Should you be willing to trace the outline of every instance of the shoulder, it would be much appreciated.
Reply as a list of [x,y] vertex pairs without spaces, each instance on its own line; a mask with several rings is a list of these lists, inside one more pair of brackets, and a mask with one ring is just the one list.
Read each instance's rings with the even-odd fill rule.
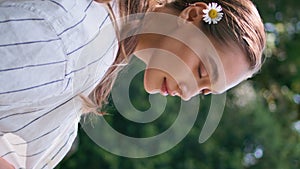
[[36,1],[3,1],[0,4],[0,55],[0,83],[2,84],[0,88],[0,102],[8,106],[5,107],[0,106],[0,111],[4,110],[8,110],[26,105],[38,101],[43,98],[50,97],[62,90],[63,90],[66,79],[64,77],[66,59],[64,49],[61,43],[61,39],[41,11],[33,5],[31,7],[29,3],[38,2]]
[[[1,101],[10,105],[9,108],[22,107],[21,103],[26,105],[35,102],[39,102],[43,99],[50,98],[56,95],[61,95],[72,89],[80,91],[84,88],[81,82],[91,82],[98,81],[102,75],[112,63],[117,49],[117,43],[115,33],[113,29],[104,29],[109,27],[110,21],[107,11],[103,5],[89,0],[72,0],[73,3],[62,4],[69,0],[51,0],[46,1],[26,0],[20,1],[9,1],[0,3],[0,72],[0,80],[1,84],[0,91]],[[97,77],[97,79],[92,79],[88,77]]]

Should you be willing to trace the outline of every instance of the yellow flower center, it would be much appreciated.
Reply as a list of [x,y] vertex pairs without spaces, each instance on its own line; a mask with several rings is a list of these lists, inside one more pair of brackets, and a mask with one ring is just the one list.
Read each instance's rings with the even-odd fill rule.
[[213,9],[211,9],[208,14],[210,18],[214,19],[217,18],[218,14],[217,10]]

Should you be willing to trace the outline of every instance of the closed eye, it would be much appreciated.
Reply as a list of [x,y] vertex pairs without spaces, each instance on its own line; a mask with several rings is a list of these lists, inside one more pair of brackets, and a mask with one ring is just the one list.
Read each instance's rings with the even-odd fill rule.
[[200,62],[198,68],[198,72],[200,79],[208,75],[208,74],[203,64]]
[[200,79],[201,78],[208,76],[208,73],[205,67],[201,61],[199,64],[198,71]]
[[199,65],[198,69],[198,73],[200,80],[202,77],[202,73],[201,66]]

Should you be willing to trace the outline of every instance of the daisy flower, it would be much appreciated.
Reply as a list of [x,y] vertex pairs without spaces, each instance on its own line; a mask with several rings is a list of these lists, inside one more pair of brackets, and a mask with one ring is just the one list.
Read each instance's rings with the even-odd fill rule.
[[211,23],[216,24],[222,19],[223,15],[224,14],[220,11],[222,11],[222,7],[216,3],[213,2],[208,4],[208,8],[203,10],[204,15],[203,19],[206,23],[211,24]]

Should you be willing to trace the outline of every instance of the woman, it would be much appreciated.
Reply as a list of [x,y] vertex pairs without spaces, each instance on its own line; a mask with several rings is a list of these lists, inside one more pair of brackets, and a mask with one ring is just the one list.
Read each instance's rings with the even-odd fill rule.
[[[83,0],[67,1],[34,1],[30,1],[2,2],[0,6],[0,28],[2,39],[0,46],[1,57],[0,80],[1,84],[0,91],[0,139],[1,145],[0,149],[1,163],[17,168],[53,168],[67,153],[76,135],[78,122],[81,114],[78,95],[82,95],[85,103],[84,111],[100,113],[99,108],[105,101],[110,91],[117,73],[121,67],[110,65],[118,65],[124,63],[133,52],[147,64],[144,82],[145,90],[150,93],[159,93],[166,95],[179,96],[186,101],[198,94],[221,93],[250,77],[260,69],[265,40],[264,27],[257,11],[250,0],[217,0],[213,1],[207,0],[196,1],[190,0],[160,1],[149,0],[139,1],[87,1]],[[116,24],[113,21],[122,16],[127,16],[142,12],[142,27],[138,26],[139,35],[129,37],[124,32],[128,33],[128,23]],[[153,18],[152,13],[177,17],[179,21],[166,20]],[[205,37],[188,33],[190,24],[196,27],[204,33]],[[214,54],[211,58],[206,47],[207,37],[214,48]],[[150,31],[151,25],[162,28],[165,34],[156,34]],[[192,50],[189,45],[199,45],[199,51]],[[113,25],[108,32],[103,31],[106,25]],[[178,35],[187,40],[187,44],[177,39]],[[90,98],[93,102],[86,98],[91,91]],[[175,68],[169,63],[176,63]]]

